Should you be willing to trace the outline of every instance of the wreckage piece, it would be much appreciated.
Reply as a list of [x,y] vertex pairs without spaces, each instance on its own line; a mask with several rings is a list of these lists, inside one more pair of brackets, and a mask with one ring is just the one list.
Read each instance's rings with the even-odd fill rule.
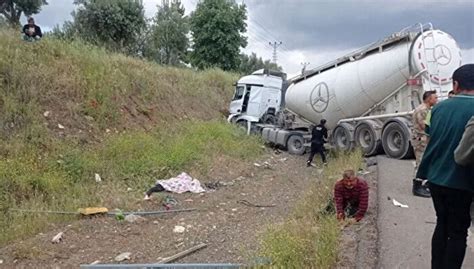
[[186,250],[178,253],[174,255],[164,259],[159,262],[163,264],[165,263],[169,263],[177,260],[188,255],[204,248],[208,246],[206,245],[208,244],[202,243],[198,245],[197,245]]

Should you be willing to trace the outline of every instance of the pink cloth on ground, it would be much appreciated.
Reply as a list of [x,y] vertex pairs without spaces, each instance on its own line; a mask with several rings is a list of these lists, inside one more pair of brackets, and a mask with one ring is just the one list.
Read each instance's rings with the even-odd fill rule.
[[184,172],[176,177],[165,180],[157,180],[155,184],[159,184],[167,191],[180,194],[185,192],[200,193],[205,192],[200,183],[198,179],[193,179],[191,176]]

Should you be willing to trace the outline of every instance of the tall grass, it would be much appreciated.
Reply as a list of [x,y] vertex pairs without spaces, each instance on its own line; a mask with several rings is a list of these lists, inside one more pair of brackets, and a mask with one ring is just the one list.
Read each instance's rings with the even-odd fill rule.
[[[116,54],[111,54],[102,49],[77,42],[69,42],[47,38],[35,43],[23,42],[13,30],[0,29],[0,245],[41,231],[50,222],[66,220],[69,218],[49,215],[11,213],[10,208],[61,210],[75,210],[80,207],[98,205],[114,208],[133,209],[131,202],[136,201],[156,178],[164,178],[179,172],[192,170],[199,176],[206,177],[208,169],[219,155],[240,160],[251,159],[260,154],[257,138],[247,136],[221,121],[231,96],[236,75],[217,70],[198,72],[188,69],[165,67],[149,62]],[[100,174],[104,181],[98,185],[94,180],[94,173]]]
[[331,200],[333,187],[336,180],[340,178],[344,169],[353,169],[356,171],[362,167],[362,154],[358,151],[347,154],[341,154],[332,160],[324,170],[322,174],[318,176],[319,180],[315,183],[296,205],[293,214],[282,224],[273,225],[264,235],[262,239],[261,255],[269,258],[274,266],[284,268],[332,268],[336,262],[338,247],[338,241],[340,230],[340,226],[337,221],[335,215],[326,212],[326,207]]
[[[75,210],[80,207],[97,206],[105,206],[111,208],[133,209],[134,201],[141,198],[143,192],[158,178],[165,178],[182,171],[192,170],[205,179],[210,166],[219,158],[226,157],[238,160],[253,159],[261,154],[260,142],[257,137],[248,137],[242,131],[222,122],[217,121],[205,122],[196,122],[188,121],[177,125],[172,132],[158,129],[151,132],[139,131],[111,136],[105,139],[102,144],[85,147],[63,143],[57,146],[57,151],[51,152],[46,157],[38,152],[26,152],[20,155],[0,159],[0,200],[1,204],[0,231],[0,244],[37,232],[44,228],[48,222],[69,219],[50,215],[24,214],[9,211],[10,208],[52,210]],[[94,179],[94,173],[100,173],[104,183],[97,184]],[[128,187],[135,191],[127,192]]]

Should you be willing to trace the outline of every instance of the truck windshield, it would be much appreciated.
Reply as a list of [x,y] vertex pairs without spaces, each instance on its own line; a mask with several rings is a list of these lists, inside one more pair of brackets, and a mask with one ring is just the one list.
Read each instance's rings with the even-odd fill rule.
[[235,92],[233,100],[238,100],[242,99],[243,95],[244,95],[245,87],[243,86],[237,86]]

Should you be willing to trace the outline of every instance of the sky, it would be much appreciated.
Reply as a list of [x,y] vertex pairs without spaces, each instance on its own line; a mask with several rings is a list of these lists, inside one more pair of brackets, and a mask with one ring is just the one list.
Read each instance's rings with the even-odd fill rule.
[[[247,28],[248,46],[241,51],[249,54],[253,52],[265,59],[271,59],[273,50],[268,42],[283,42],[277,49],[278,64],[289,74],[294,74],[300,71],[303,63],[308,63],[308,68],[313,68],[387,36],[413,24],[431,22],[436,28],[451,34],[462,48],[463,63],[474,63],[474,1],[459,0],[443,1],[411,0],[297,0],[239,0],[236,2],[246,4],[248,13]],[[60,25],[65,21],[71,19],[71,13],[74,9],[73,0],[49,0],[49,5],[43,7],[42,11],[35,16],[36,22],[46,30],[52,29],[56,25]],[[152,18],[161,0],[143,0],[146,16]],[[193,11],[199,0],[181,0],[188,14]]]

